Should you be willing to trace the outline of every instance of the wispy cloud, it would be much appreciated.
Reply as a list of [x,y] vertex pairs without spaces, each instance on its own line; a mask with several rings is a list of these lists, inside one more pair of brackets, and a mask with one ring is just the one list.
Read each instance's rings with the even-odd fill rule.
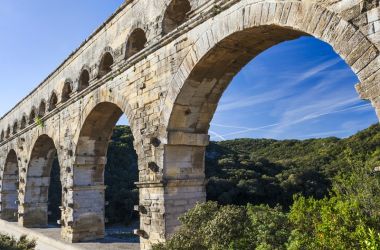
[[241,129],[250,129],[249,127],[237,126],[231,125],[227,125],[215,123],[211,123],[212,126],[220,127],[225,128]]
[[281,89],[277,89],[264,93],[262,93],[255,95],[238,98],[235,98],[235,101],[223,102],[221,102],[218,106],[217,111],[220,112],[229,111],[237,109],[239,109],[247,107],[251,107],[262,104],[275,101],[286,97],[292,94]]
[[[280,133],[284,133],[289,127],[298,124],[303,123],[320,118],[325,116],[352,111],[362,110],[364,107],[369,108],[372,106],[368,103],[364,104],[358,104],[358,99],[354,98],[346,100],[326,103],[326,105],[320,106],[317,104],[313,105],[309,105],[308,107],[292,110],[287,113],[282,119],[279,126],[275,127],[277,128],[276,134]],[[351,106],[356,103],[358,105]]]
[[[288,121],[292,121],[302,119],[306,119],[309,117],[314,117],[315,114],[328,114],[332,113],[336,110],[340,110],[344,107],[357,104],[361,101],[356,97],[346,98],[344,95],[343,97],[338,95],[339,96],[333,96],[330,98],[321,98],[317,99],[317,96],[313,96],[314,102],[308,104],[307,99],[305,100],[299,99],[296,104],[299,104],[297,108],[292,108],[285,110],[282,116],[281,121],[286,123]],[[310,95],[306,97],[311,97]]]
[[[311,63],[294,66],[286,66],[290,69],[282,72],[278,71],[276,76],[284,82],[281,83],[286,83],[286,86],[293,87],[307,80],[317,76],[325,76],[333,74],[336,78],[337,74],[342,75],[349,75],[354,74],[350,71],[345,68],[338,68],[331,69],[333,67],[344,61],[339,57],[335,57],[326,61],[326,58],[319,59],[311,62]],[[268,68],[261,65],[259,74],[262,76],[273,77],[273,69],[269,70]],[[252,76],[252,70],[257,73],[258,69],[254,67],[251,67],[251,72],[245,72],[241,76],[243,79],[249,81]]]
[[[253,63],[249,63],[234,80],[232,87],[227,89],[226,94],[221,100],[217,112],[211,125],[213,132],[217,132],[220,137],[231,138],[247,135],[261,137],[284,138],[299,138],[340,135],[346,136],[367,126],[372,120],[365,121],[358,125],[350,124],[343,128],[342,124],[346,121],[354,121],[363,114],[369,118],[371,105],[363,102],[358,98],[353,85],[357,82],[357,78],[340,57],[335,54],[332,49],[306,38],[299,42],[295,41],[287,44],[305,45],[303,49],[291,49],[292,46],[279,46],[285,49],[283,53],[276,47],[270,50],[257,57]],[[263,54],[271,55],[265,59]],[[214,135],[213,138],[221,139]],[[251,126],[246,124],[257,124]],[[244,125],[239,127],[239,123]],[[272,59],[274,55],[276,60]]]
[[221,139],[221,140],[225,140],[227,139],[223,136],[211,130],[209,130],[209,132],[211,135],[211,137],[215,137]]
[[[287,127],[295,125],[299,123],[305,122],[311,120],[316,119],[320,117],[339,113],[355,110],[361,110],[364,108],[370,108],[372,104],[365,103],[367,104],[363,104],[355,106],[337,110],[333,110],[329,112],[317,113],[311,114],[307,116],[292,121],[275,123],[263,126],[255,127],[253,128],[236,126],[224,125],[212,123],[211,125],[218,127],[220,127],[240,129],[242,129],[237,131],[220,135],[214,132],[211,132],[214,134],[219,136],[216,136],[222,139],[222,138],[226,138],[231,136],[235,136],[240,134],[244,134],[249,132],[271,128],[276,128],[275,132],[281,132],[284,127]],[[339,130],[339,131],[343,131],[343,130]]]
[[[326,70],[342,61],[340,58],[335,58],[322,63],[318,64],[306,70],[302,70],[301,72],[292,72],[292,76],[288,75],[288,79],[284,81],[278,86],[275,86],[273,83],[275,89],[271,91],[263,92],[262,91],[258,94],[249,96],[243,96],[247,93],[241,92],[239,96],[233,96],[233,99],[230,95],[226,101],[220,103],[217,110],[220,112],[228,111],[247,107],[251,107],[265,103],[276,101],[283,98],[290,97],[294,94],[296,90],[291,88],[308,79],[313,77],[321,72]],[[342,77],[348,75],[343,73],[347,71],[332,70],[327,71],[329,72],[323,72],[327,74],[326,80],[319,82],[313,90],[316,91],[318,88],[322,90],[324,86],[328,86],[334,83],[339,80],[336,76],[339,75]],[[253,77],[248,75],[246,78]],[[245,82],[249,82],[247,79]]]
[[342,59],[338,58],[334,58],[316,65],[308,69],[302,73],[300,73],[293,83],[295,85],[296,85],[322,72],[334,66],[342,61]]

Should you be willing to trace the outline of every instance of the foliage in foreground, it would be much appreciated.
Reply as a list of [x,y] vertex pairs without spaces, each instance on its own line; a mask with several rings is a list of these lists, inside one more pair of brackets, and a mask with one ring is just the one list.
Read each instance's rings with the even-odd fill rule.
[[244,206],[237,206],[233,205],[221,206],[214,202],[199,204],[179,219],[182,224],[180,229],[167,243],[154,246],[153,250],[190,250],[194,249],[205,250],[220,250],[224,249],[237,250],[255,249],[260,250],[282,249],[295,250],[303,249],[307,250],[324,249],[360,249],[375,250],[380,249],[380,237],[379,218],[374,218],[364,214],[358,201],[344,201],[336,197],[319,200],[297,196],[290,214],[285,213],[278,208],[272,208],[263,205],[259,206],[248,205]]
[[19,240],[11,236],[0,234],[0,249],[3,250],[34,250],[36,246],[36,244],[35,240],[28,240],[26,235],[22,235]]
[[220,206],[215,202],[206,202],[208,203],[198,204],[187,213],[180,218],[182,225],[181,229],[166,243],[154,246],[154,250],[159,250],[168,249],[172,250],[176,249],[187,250],[197,249],[201,250],[238,249],[281,249],[281,245],[285,244],[290,234],[290,225],[286,215],[278,208],[271,208],[265,205],[257,206],[250,205],[244,206],[238,206],[232,205]]
[[366,155],[352,154],[351,149],[345,152],[346,160],[351,164],[334,179],[334,183],[331,197],[319,200],[297,196],[289,214],[289,218],[294,228],[291,235],[289,249],[367,249],[371,250],[380,249],[380,199],[379,195],[380,189],[380,176],[371,173],[372,167],[380,164],[380,158],[376,155]]

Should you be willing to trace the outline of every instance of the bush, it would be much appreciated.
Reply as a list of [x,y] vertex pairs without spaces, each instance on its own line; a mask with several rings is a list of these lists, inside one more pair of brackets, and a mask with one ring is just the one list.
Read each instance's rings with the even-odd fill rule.
[[336,196],[329,199],[317,200],[311,198],[297,197],[289,215],[290,220],[295,228],[292,232],[288,247],[290,250],[295,249],[371,249],[371,247],[379,246],[380,241],[379,234],[372,226],[380,222],[377,218],[370,217],[363,210],[359,202],[354,199],[348,200],[342,200]]
[[239,250],[252,249],[284,249],[284,245],[287,241],[291,231],[291,227],[286,215],[279,207],[273,209],[268,206],[255,206],[251,205],[243,206],[236,206],[232,205],[222,206],[218,206],[216,202],[208,202],[206,203],[197,205],[187,213],[180,218],[182,225],[178,232],[173,235],[173,237],[164,244],[155,245],[152,249],[159,250],[191,250],[195,249],[204,250],[208,249],[212,250],[229,249]]
[[19,240],[16,239],[12,236],[11,236],[0,234],[0,249],[3,250],[34,250],[36,246],[36,244],[35,240],[28,240],[26,235],[22,235]]
[[289,217],[295,228],[292,233],[289,243],[289,249],[380,249],[380,201],[379,197],[380,189],[380,179],[371,173],[374,166],[378,166],[379,162],[379,156],[369,157],[368,152],[359,152],[358,147],[368,147],[368,142],[365,144],[358,143],[357,145],[347,149],[342,154],[342,158],[349,164],[335,177],[330,197],[319,200],[298,196],[295,197],[295,201],[290,212]]

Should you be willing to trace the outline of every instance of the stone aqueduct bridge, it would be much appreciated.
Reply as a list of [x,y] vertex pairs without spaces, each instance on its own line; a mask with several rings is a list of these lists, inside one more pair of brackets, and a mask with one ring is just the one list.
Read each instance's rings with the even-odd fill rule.
[[62,238],[70,242],[74,242],[102,237],[104,233],[104,169],[107,149],[111,134],[116,122],[123,113],[127,115],[135,138],[134,146],[138,156],[140,201],[139,208],[141,223],[140,232],[142,249],[149,249],[152,243],[163,241],[178,227],[177,217],[198,202],[205,200],[204,154],[209,138],[208,134],[209,124],[222,94],[234,75],[251,59],[273,45],[305,35],[311,35],[331,45],[357,75],[361,82],[356,86],[361,98],[370,100],[380,116],[380,10],[378,0],[251,0],[137,0],[125,2],[109,20],[92,35],[31,93],[21,101],[0,120],[1,218],[13,220],[26,227],[38,227],[47,225],[47,212],[49,177],[53,158],[57,155],[61,169],[62,195]]

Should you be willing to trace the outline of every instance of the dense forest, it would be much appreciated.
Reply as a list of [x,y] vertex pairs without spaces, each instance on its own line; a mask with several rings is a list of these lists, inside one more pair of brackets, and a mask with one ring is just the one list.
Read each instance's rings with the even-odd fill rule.
[[[241,139],[209,143],[206,154],[207,203],[198,205],[181,218],[182,228],[166,245],[157,245],[156,249],[360,249],[380,249],[380,195],[380,176],[373,172],[374,167],[380,166],[380,125],[376,124],[346,139],[334,138],[299,140]],[[138,218],[132,207],[138,203],[138,192],[134,184],[138,180],[137,157],[133,147],[133,138],[129,126],[117,126],[114,131],[108,152],[108,160],[105,173],[106,195],[106,215],[109,224],[123,223],[128,224]],[[61,188],[52,184],[52,195]],[[338,235],[330,235],[333,231]]]
[[[380,156],[380,125],[374,125],[346,139],[332,138],[301,140],[243,139],[215,142],[211,142],[207,149],[206,157],[207,199],[222,205],[230,204],[239,205],[254,204],[266,204],[272,207],[280,205],[284,210],[288,211],[293,202],[293,196],[297,194],[318,199],[328,196],[334,180],[339,174],[351,171],[353,160],[374,167],[379,162]],[[106,209],[106,216],[110,223],[122,222],[127,223],[137,217],[133,212],[133,205],[138,203],[138,192],[133,183],[138,180],[137,163],[137,157],[133,149],[133,139],[129,126],[117,126],[114,131],[108,153],[108,161],[105,174],[105,181],[107,186],[106,197],[109,203]]]

